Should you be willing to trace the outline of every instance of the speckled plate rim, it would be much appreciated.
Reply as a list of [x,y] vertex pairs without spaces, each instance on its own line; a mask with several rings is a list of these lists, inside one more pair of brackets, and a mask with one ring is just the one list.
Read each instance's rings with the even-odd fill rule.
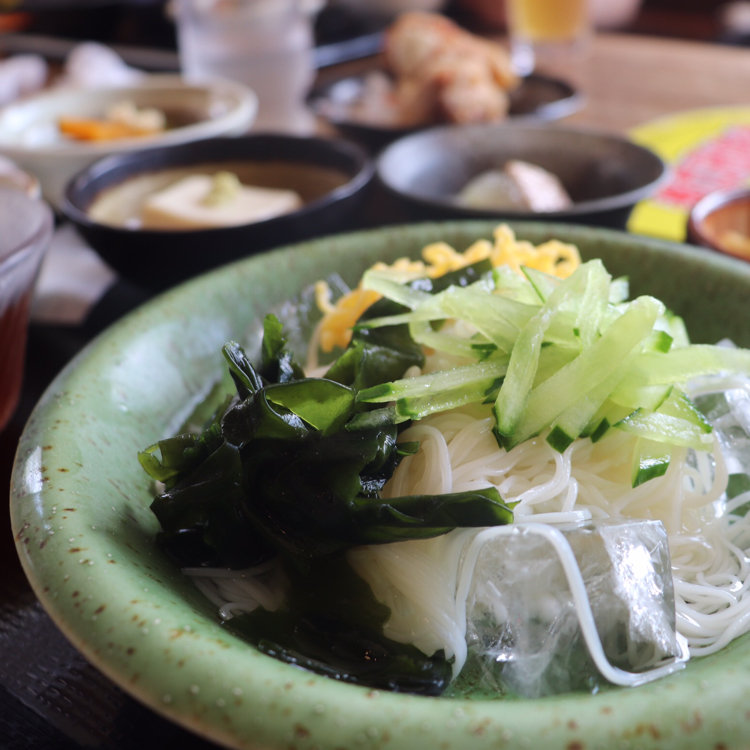
[[[430,240],[442,239],[464,248],[472,238],[490,236],[495,222],[477,221],[392,227],[311,241],[241,261],[171,290],[120,320],[81,352],[52,383],[33,412],[21,438],[11,481],[11,521],[20,558],[33,588],[57,625],[86,658],[127,692],[162,715],[218,743],[234,748],[387,748],[395,750],[422,748],[665,748],[746,747],[750,729],[745,687],[750,676],[750,641],[742,639],[715,656],[691,663],[685,671],[643,688],[524,701],[447,700],[394,694],[348,685],[299,670],[266,657],[230,635],[218,624],[213,608],[155,548],[148,482],[136,463],[135,452],[175,428],[219,368],[218,347],[229,337],[240,337],[277,300],[290,298],[303,285],[336,269],[351,282],[371,261],[415,253]],[[750,333],[736,312],[750,290],[750,266],[692,248],[607,230],[561,225],[518,223],[518,235],[538,242],[554,236],[578,243],[585,256],[600,255],[615,273],[630,272],[638,291],[658,292],[699,329],[702,341],[728,334],[747,346]]]

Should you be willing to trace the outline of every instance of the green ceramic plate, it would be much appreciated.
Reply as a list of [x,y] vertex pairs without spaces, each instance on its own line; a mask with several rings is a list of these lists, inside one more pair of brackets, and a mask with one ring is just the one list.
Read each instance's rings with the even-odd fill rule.
[[[311,282],[337,270],[352,283],[372,261],[416,254],[425,243],[441,238],[461,248],[477,237],[490,236],[493,225],[485,221],[389,228],[306,243],[251,258],[179,287],[128,315],[97,339],[59,375],[36,407],[21,440],[11,486],[12,522],[22,563],[39,598],[62,631],[91,662],[132,695],[166,717],[229,747],[373,750],[555,748],[590,750],[594,748],[741,748],[750,742],[747,686],[750,682],[750,640],[742,639],[715,656],[691,662],[683,672],[646,687],[526,701],[451,700],[398,695],[356,687],[314,675],[266,657],[221,629],[213,608],[153,546],[157,524],[149,509],[149,482],[136,460],[136,452],[174,429],[220,368],[220,346],[230,337],[242,339],[264,313]],[[600,256],[614,274],[629,273],[635,291],[655,293],[685,317],[695,340],[712,342],[724,336],[750,346],[745,310],[750,293],[750,266],[695,249],[605,230],[529,223],[515,225],[519,235],[537,242],[552,236],[576,242],[586,257]]]

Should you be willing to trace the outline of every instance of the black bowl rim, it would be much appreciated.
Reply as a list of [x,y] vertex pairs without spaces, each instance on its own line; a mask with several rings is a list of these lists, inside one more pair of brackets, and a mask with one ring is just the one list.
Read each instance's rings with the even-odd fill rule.
[[[380,125],[343,116],[331,116],[324,105],[329,101],[329,94],[332,89],[348,81],[362,82],[370,71],[364,73],[343,75],[337,78],[313,87],[307,97],[307,103],[317,116],[340,129],[361,136],[391,140],[429,129],[438,125],[429,123],[421,125],[405,126]],[[574,113],[582,107],[585,99],[584,95],[569,82],[559,78],[538,73],[532,73],[523,78],[522,82],[528,80],[542,82],[558,87],[563,95],[558,99],[542,104],[536,111],[520,114],[509,114],[506,122],[518,123],[535,122],[546,122],[561,119]],[[383,68],[374,68],[378,70],[388,74]]]
[[[402,199],[431,209],[443,209],[463,218],[506,218],[510,220],[534,220],[545,221],[608,212],[634,205],[648,196],[669,177],[670,167],[664,159],[651,149],[622,135],[592,128],[567,126],[542,122],[536,123],[504,122],[491,124],[437,126],[405,136],[388,145],[378,156],[375,163],[375,174],[379,181],[388,191]],[[463,206],[447,197],[443,199],[403,190],[393,185],[384,169],[385,160],[397,149],[419,139],[436,137],[442,133],[455,134],[469,129],[479,131],[496,129],[498,133],[509,130],[535,131],[540,133],[565,134],[581,138],[592,138],[602,141],[616,142],[651,160],[658,174],[655,178],[631,190],[601,198],[574,203],[571,207],[561,211],[539,212],[527,211],[475,209]]]
[[[346,139],[264,133],[239,136],[220,136],[195,142],[178,144],[112,155],[101,158],[76,173],[66,184],[60,210],[66,218],[81,228],[129,234],[136,236],[174,237],[217,234],[227,231],[235,232],[251,227],[260,231],[290,219],[301,219],[332,203],[351,197],[367,186],[374,176],[375,164],[363,147]],[[346,182],[320,197],[306,203],[297,210],[260,221],[226,227],[180,230],[135,228],[94,221],[87,212],[91,199],[84,205],[78,198],[86,188],[119,171],[123,172],[123,180],[114,180],[103,187],[109,187],[133,176],[171,167],[184,166],[209,160],[220,161],[240,158],[246,149],[263,146],[269,147],[268,157],[276,161],[295,161],[312,164],[321,164],[315,156],[323,151],[349,161],[353,167]],[[308,158],[296,156],[285,158],[280,147],[295,147],[299,149],[314,145]],[[129,167],[142,164],[144,168],[128,171]],[[246,159],[263,160],[256,153]],[[147,167],[155,161],[156,168]]]

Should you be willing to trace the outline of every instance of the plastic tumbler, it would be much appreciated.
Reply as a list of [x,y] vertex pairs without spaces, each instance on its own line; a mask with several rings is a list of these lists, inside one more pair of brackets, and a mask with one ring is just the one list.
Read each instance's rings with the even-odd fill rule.
[[33,198],[14,188],[0,186],[0,431],[6,426],[17,405],[23,375],[31,298],[38,273],[52,235],[53,227],[53,214],[48,205],[41,200]]
[[258,95],[259,107],[254,129],[302,134],[312,132],[315,120],[305,104],[305,99],[314,77],[312,17],[300,0],[177,0],[175,11],[180,62],[183,75],[190,80],[203,82],[218,77],[233,80],[249,86]]

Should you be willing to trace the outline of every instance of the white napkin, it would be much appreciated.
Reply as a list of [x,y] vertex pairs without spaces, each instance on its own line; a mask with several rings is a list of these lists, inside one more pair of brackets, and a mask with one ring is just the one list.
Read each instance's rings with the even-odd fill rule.
[[114,50],[102,44],[95,42],[82,42],[74,47],[67,56],[61,77],[57,80],[56,85],[83,88],[93,87],[126,86],[134,84],[141,80],[146,74],[142,71],[128,66]]
[[88,312],[117,278],[116,274],[82,238],[72,225],[63,225],[55,231],[49,248],[40,270],[32,302],[31,319],[36,323],[77,325],[83,322]]
[[40,55],[30,54],[19,54],[0,61],[0,107],[8,104],[19,98],[39,91],[47,84],[48,68],[46,61]]

